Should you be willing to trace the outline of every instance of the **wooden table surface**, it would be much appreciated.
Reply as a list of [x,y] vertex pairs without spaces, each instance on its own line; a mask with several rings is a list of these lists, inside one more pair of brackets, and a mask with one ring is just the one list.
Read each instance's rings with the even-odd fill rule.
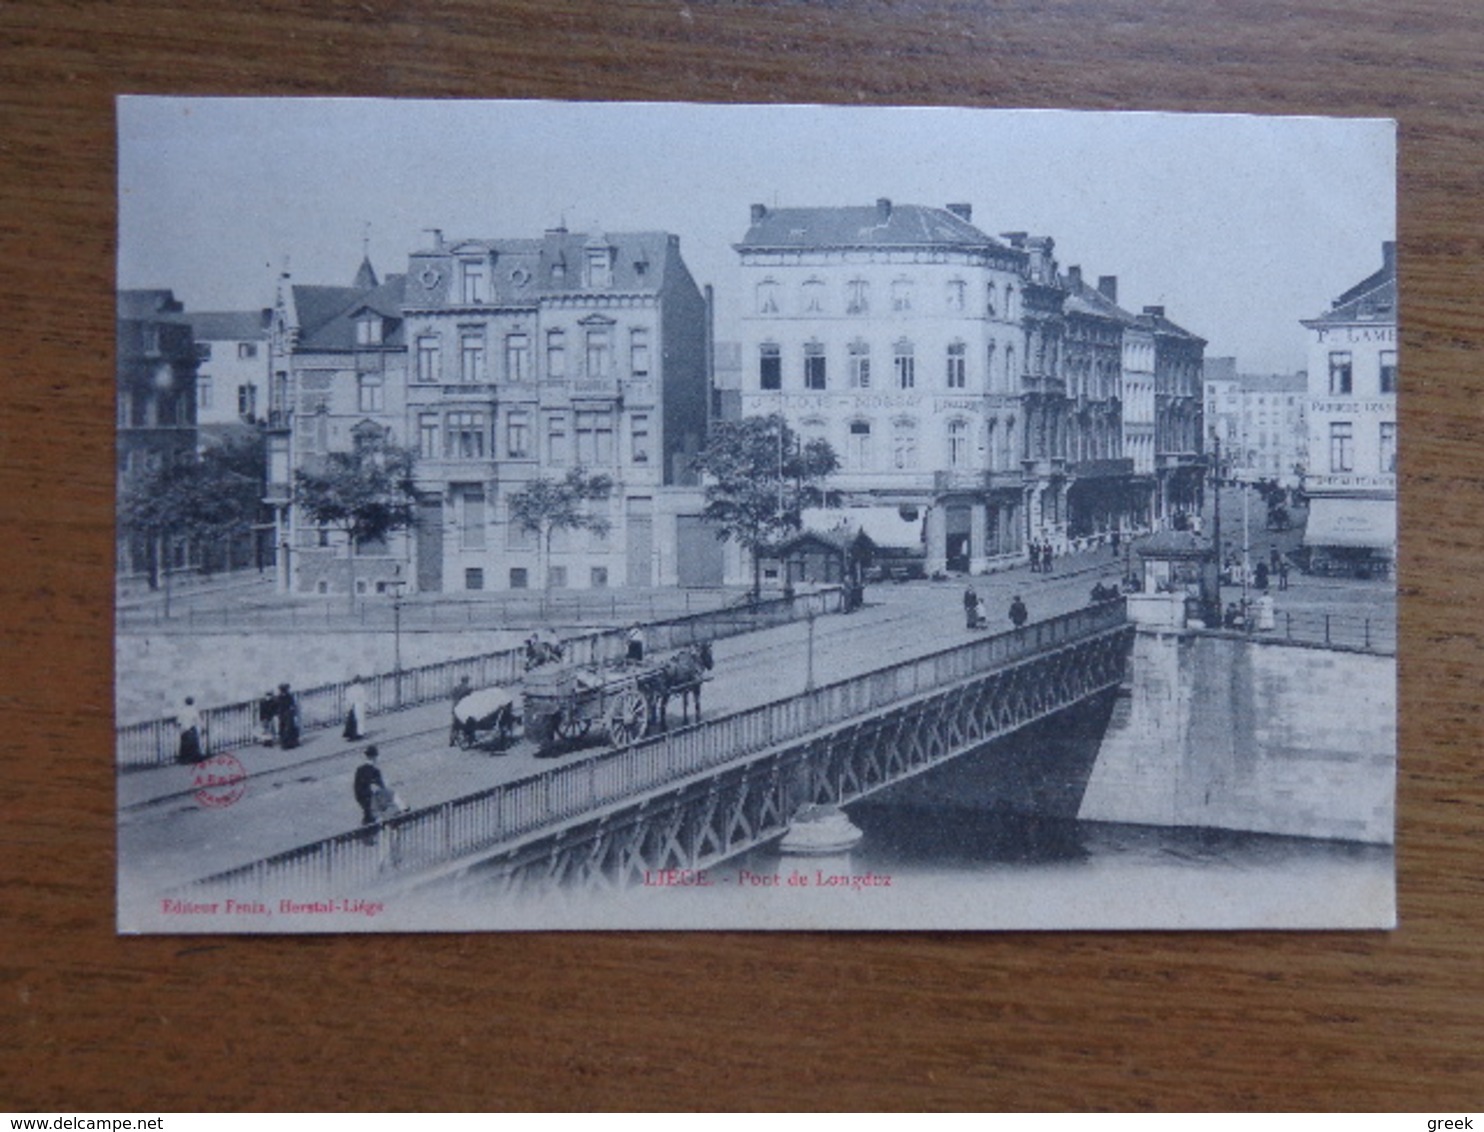
[[[0,571],[4,802],[0,814],[0,1109],[700,1107],[1248,1108],[1476,1110],[1484,1106],[1484,864],[1480,858],[1481,417],[1484,266],[1484,9],[1474,0],[1050,0],[780,3],[565,0],[254,0],[12,0],[0,8],[0,301],[7,314],[0,458],[5,519]],[[596,98],[1040,106],[1396,116],[1401,122],[1400,249],[1405,347],[1399,873],[1401,928],[1393,934],[747,935],[612,934],[240,939],[117,938],[113,932],[113,798],[111,764],[112,395],[114,203],[113,95],[124,92]]]

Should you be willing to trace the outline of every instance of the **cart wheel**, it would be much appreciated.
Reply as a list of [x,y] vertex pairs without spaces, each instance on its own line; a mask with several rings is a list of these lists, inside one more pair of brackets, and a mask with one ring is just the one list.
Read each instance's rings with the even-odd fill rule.
[[467,751],[472,749],[475,745],[475,741],[470,728],[461,724],[456,727],[456,733],[455,737],[457,745],[461,750]]
[[617,746],[625,746],[644,736],[648,720],[648,708],[644,696],[635,689],[627,689],[618,695],[609,712],[607,720],[607,730],[612,743]]
[[591,727],[591,721],[584,719],[557,717],[555,727],[556,735],[564,741],[570,742],[578,740],[587,735]]

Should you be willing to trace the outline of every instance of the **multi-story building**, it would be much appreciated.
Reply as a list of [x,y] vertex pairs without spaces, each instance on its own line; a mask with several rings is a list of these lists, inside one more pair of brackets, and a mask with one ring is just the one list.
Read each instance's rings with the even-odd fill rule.
[[412,544],[406,531],[353,549],[357,560],[352,570],[344,536],[299,516],[290,501],[294,470],[311,468],[329,454],[382,443],[406,445],[413,439],[407,428],[406,389],[407,356],[401,307],[405,279],[397,274],[379,282],[370,262],[364,260],[351,286],[300,285],[281,279],[270,335],[269,446],[268,502],[275,508],[279,587],[303,593],[345,592],[353,575],[357,593],[386,592],[389,586],[409,579]]
[[1206,341],[1166,318],[1164,306],[1145,306],[1138,322],[1153,337],[1154,417],[1154,434],[1157,520],[1165,525],[1176,521],[1182,516],[1198,515],[1203,504],[1206,467],[1204,448],[1202,365]]
[[[192,457],[197,445],[196,404],[197,354],[189,322],[183,316],[183,308],[170,290],[122,290],[117,295],[116,410],[117,487],[123,493],[137,476],[156,470],[167,462]],[[164,560],[160,562],[161,547],[120,533],[116,562],[120,576],[141,575],[159,568],[174,569],[186,567],[189,548],[183,540],[163,548]]]
[[1388,572],[1394,567],[1396,548],[1396,493],[1398,356],[1395,243],[1388,241],[1382,244],[1382,267],[1338,297],[1326,313],[1301,322],[1308,330],[1308,405],[1309,465],[1304,485],[1310,501],[1305,540],[1314,570],[1371,574]]
[[[423,495],[417,538],[416,586],[424,591],[722,583],[722,547],[700,520],[702,503],[690,462],[704,440],[708,410],[709,305],[681,258],[678,237],[663,232],[577,233],[556,227],[538,238],[446,240],[437,232],[433,245],[410,257],[404,306],[409,359],[406,390],[407,426],[419,449],[418,483]],[[560,479],[574,466],[611,477],[615,486],[609,501],[591,505],[608,523],[607,531],[557,529],[543,578],[535,535],[512,519],[511,498],[537,479]]]
[[[868,207],[776,208],[753,205],[750,226],[737,248],[741,262],[742,414],[781,413],[805,438],[823,437],[841,457],[841,470],[831,478],[829,488],[848,507],[888,509],[925,530],[928,569],[984,570],[997,562],[1020,560],[1027,539],[1026,428],[1056,444],[1054,415],[1046,406],[1062,396],[1045,374],[1054,368],[1059,331],[1037,333],[1038,355],[1027,359],[1027,290],[1039,318],[1061,301],[1049,262],[1032,282],[1030,251],[991,238],[972,224],[970,206],[896,205],[884,199]],[[1039,383],[1036,425],[1029,426],[1023,379],[1029,369]]]
[[1267,479],[1289,488],[1299,487],[1308,459],[1307,426],[1306,420],[1307,374],[1238,374],[1235,358],[1207,358],[1204,363],[1205,427],[1221,441],[1221,478],[1249,482]]
[[198,359],[196,383],[197,421],[203,429],[259,422],[267,412],[269,333],[273,315],[272,309],[253,311],[187,312],[184,316],[192,328]]
[[[1071,409],[1067,470],[1067,534],[1074,541],[1149,529],[1153,489],[1153,372],[1143,373],[1137,368],[1145,356],[1152,371],[1153,341],[1134,316],[1117,305],[1117,276],[1100,276],[1095,288],[1085,282],[1079,267],[1072,266],[1062,282],[1066,291],[1063,365]],[[1141,440],[1144,452],[1141,469],[1132,454]],[[1140,410],[1147,414],[1135,428],[1128,418]]]

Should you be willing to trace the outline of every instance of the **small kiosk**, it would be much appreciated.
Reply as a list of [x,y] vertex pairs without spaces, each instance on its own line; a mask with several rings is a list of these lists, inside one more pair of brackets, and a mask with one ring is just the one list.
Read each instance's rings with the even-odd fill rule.
[[1208,565],[1214,561],[1211,540],[1191,531],[1166,530],[1153,535],[1134,551],[1141,560],[1140,591],[1128,596],[1130,616],[1139,623],[1178,628],[1188,626],[1205,627],[1204,611],[1212,607],[1212,595],[1207,593]]

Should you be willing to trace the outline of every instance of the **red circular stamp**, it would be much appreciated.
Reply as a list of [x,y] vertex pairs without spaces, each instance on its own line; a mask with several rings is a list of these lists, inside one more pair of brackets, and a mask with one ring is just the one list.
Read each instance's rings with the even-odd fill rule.
[[244,767],[236,757],[226,752],[208,758],[195,766],[193,772],[193,787],[198,805],[209,808],[223,808],[231,806],[241,798],[245,792],[248,778]]

